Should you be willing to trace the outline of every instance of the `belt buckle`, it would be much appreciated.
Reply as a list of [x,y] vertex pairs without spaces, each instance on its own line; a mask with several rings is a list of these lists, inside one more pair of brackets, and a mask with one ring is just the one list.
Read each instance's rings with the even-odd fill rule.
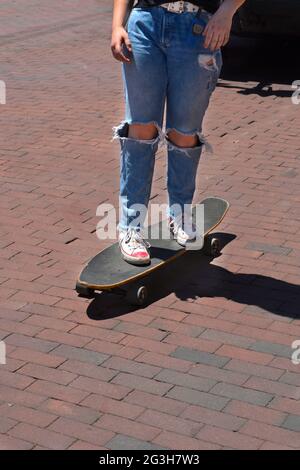
[[[184,12],[184,1],[182,1],[180,0],[180,1],[172,3],[170,2],[169,1],[167,10],[176,13],[180,13]],[[175,7],[175,4],[178,3],[179,3],[178,9],[176,11]]]

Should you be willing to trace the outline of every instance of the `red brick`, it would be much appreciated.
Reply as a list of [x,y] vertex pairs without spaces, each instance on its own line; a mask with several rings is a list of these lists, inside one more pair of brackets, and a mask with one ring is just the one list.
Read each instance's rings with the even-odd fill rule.
[[216,351],[220,347],[222,343],[215,341],[211,341],[200,338],[192,338],[187,336],[174,333],[171,333],[164,341],[171,344],[171,345],[182,346],[198,350],[212,353]]
[[129,360],[124,358],[116,357],[111,357],[102,364],[103,367],[107,367],[114,370],[126,372],[130,373],[144,377],[152,378],[160,372],[161,368],[162,367],[158,367],[141,363],[136,361]]
[[35,293],[23,291],[18,292],[12,296],[10,300],[15,301],[19,301],[31,303],[35,303],[49,306],[53,305],[60,300],[60,298],[44,294]]
[[7,344],[24,348],[31,349],[43,352],[47,352],[47,353],[56,347],[58,343],[46,341],[33,337],[31,337],[15,333],[13,333],[7,337],[5,341]]
[[241,385],[246,382],[249,377],[250,376],[245,374],[236,372],[230,372],[229,370],[225,370],[225,368],[220,368],[204,364],[193,364],[192,368],[190,369],[189,373],[193,375],[201,376],[217,380],[222,382],[229,383],[237,385]]
[[126,345],[131,347],[144,349],[144,350],[152,352],[155,352],[168,355],[176,349],[176,346],[171,345],[157,341],[152,340],[144,338],[134,337],[128,337],[129,339],[130,340],[126,341]]
[[241,348],[225,345],[217,350],[217,354],[223,356],[241,360],[246,361],[257,364],[266,365],[270,363],[273,357],[273,356],[269,354],[246,350]]
[[33,383],[34,379],[27,377],[25,377],[18,373],[0,369],[0,384],[5,385],[3,386],[13,387],[22,390],[26,388],[32,383]]
[[[80,325],[86,325],[95,326],[95,320],[92,318],[87,317],[89,316],[83,316],[81,310],[77,311],[75,311],[69,314],[65,320],[70,321]],[[120,320],[112,318],[101,318],[101,329],[113,329],[115,326],[119,324]],[[128,315],[126,315],[126,322],[131,321],[128,319]]]
[[117,371],[113,371],[98,365],[93,364],[85,362],[81,362],[76,360],[67,360],[58,368],[61,370],[65,370],[69,372],[84,376],[93,378],[101,381],[105,381],[109,382],[116,374],[117,376]]
[[56,433],[63,433],[74,438],[84,440],[92,444],[97,445],[102,445],[109,441],[114,435],[114,433],[109,431],[97,428],[93,426],[75,421],[65,418],[59,418],[48,428]]
[[189,313],[206,316],[214,318],[218,316],[222,311],[222,308],[217,308],[213,306],[211,306],[203,305],[201,301],[195,302],[190,302],[178,300],[176,302],[172,304],[172,309],[178,310]]
[[45,397],[50,398],[54,398],[65,401],[73,403],[78,403],[86,397],[88,393],[81,390],[74,389],[69,386],[60,385],[50,382],[43,380],[36,380],[31,386],[27,388],[28,391],[39,394]]
[[157,396],[146,392],[135,390],[125,397],[125,401],[129,403],[154,410],[161,411],[173,415],[177,416],[187,408],[187,404],[170,398]]
[[6,319],[12,321],[16,321],[21,322],[29,316],[29,314],[27,313],[11,309],[5,308],[1,306],[0,314],[0,318]]
[[80,347],[84,346],[89,342],[89,338],[77,335],[59,331],[51,329],[44,329],[43,331],[37,334],[37,337],[43,339],[50,341],[53,341],[57,343],[60,343],[76,347]]
[[154,352],[144,352],[138,356],[137,355],[136,361],[146,364],[154,365],[165,368],[172,369],[179,371],[185,372],[189,370],[191,366],[190,360],[188,361],[167,356],[162,354],[158,354]]
[[241,432],[249,436],[253,436],[256,438],[280,444],[281,445],[287,445],[299,449],[300,445],[300,436],[298,432],[291,431],[267,424],[254,421],[248,421],[241,430]]
[[260,365],[249,363],[237,359],[233,359],[225,365],[223,369],[226,369],[243,373],[250,375],[258,376],[272,380],[277,380],[282,376],[283,372],[273,367],[269,366]]
[[[104,353],[110,355],[118,356],[123,354],[126,348],[123,345],[115,343],[111,343],[103,340],[91,340],[85,347],[85,349],[87,349],[101,353]],[[135,353],[134,357],[139,354],[142,350],[134,348]]]
[[16,439],[12,437],[1,434],[0,435],[0,450],[27,450],[32,449],[33,445],[33,444],[20,439]]
[[135,389],[151,393],[155,395],[163,395],[169,391],[173,385],[160,382],[159,381],[134,375],[132,374],[120,373],[111,381],[115,384],[118,384],[122,386],[127,388],[128,392],[133,389]]
[[99,382],[101,381],[86,377],[80,377],[72,382],[71,387],[75,387],[74,393],[76,389],[84,390],[88,392],[98,394],[102,394],[119,400],[123,398],[130,392],[131,388],[121,385],[117,385],[113,383]]
[[295,339],[299,339],[300,335],[300,326],[296,326],[293,322],[293,324],[286,324],[280,321],[277,321],[273,322],[270,328],[270,329],[279,333],[282,334],[290,335],[291,336],[290,341],[290,345],[294,338]]
[[67,385],[77,377],[77,375],[72,373],[35,364],[27,364],[18,371],[21,374],[39,379],[47,380],[58,384]]
[[[259,316],[253,315],[247,315],[244,310],[243,313],[235,313],[227,311],[225,311],[219,315],[218,319],[221,320],[235,323],[239,325],[246,325],[250,327],[263,328],[267,328],[271,321],[267,318],[260,318]],[[235,333],[237,326],[237,325],[236,324],[233,330]]]
[[[271,367],[278,368],[280,371],[281,376],[283,372],[284,371],[288,371],[292,372],[299,373],[299,365],[295,364],[292,363],[291,359],[279,357],[275,357],[270,364]],[[291,355],[293,351],[291,349]]]
[[51,317],[44,316],[36,314],[32,314],[31,316],[26,319],[25,319],[24,323],[26,324],[33,325],[44,328],[48,328],[53,330],[57,330],[61,332],[67,332],[76,326],[76,324],[70,321],[68,321]]
[[[176,321],[180,322],[189,315],[185,313],[180,311],[169,309],[156,307],[155,305],[153,306],[149,306],[145,309],[144,310],[145,315],[149,315],[151,318],[150,322],[151,321],[155,319],[159,318]],[[126,318],[127,320],[127,315]]]
[[207,442],[202,441],[198,439],[168,431],[164,431],[156,437],[153,441],[154,444],[171,449],[178,450],[219,450],[221,447],[215,444]]
[[50,399],[41,404],[40,408],[46,411],[55,415],[54,418],[55,419],[59,416],[61,416],[72,419],[72,420],[79,421],[84,423],[91,424],[95,421],[100,417],[100,413],[99,413],[93,409],[83,406],[83,402],[79,405],[74,404],[59,400],[54,399]]
[[136,439],[147,440],[147,441],[155,438],[160,432],[159,428],[149,425],[121,417],[108,414],[104,414],[95,424],[98,427],[109,430],[113,432],[127,435],[136,438]]
[[121,321],[118,325],[114,327],[114,331],[117,331],[122,333],[126,333],[134,336],[143,337],[155,340],[160,341],[165,337],[167,333],[151,327],[149,325],[145,326],[142,326],[133,322]]
[[89,337],[102,340],[102,339],[108,342],[119,343],[124,337],[125,339],[126,335],[113,330],[114,331],[110,331],[106,329],[99,328],[99,327],[84,325],[78,325],[72,330],[72,334],[76,335],[77,334],[83,336]]
[[69,450],[85,450],[83,451],[90,450],[98,451],[100,450],[104,450],[108,449],[106,447],[102,447],[98,445],[94,445],[84,441],[78,440],[67,449]]
[[287,398],[277,397],[275,397],[273,401],[269,404],[269,407],[273,409],[282,411],[288,413],[298,415],[300,416],[300,401]]
[[231,322],[222,320],[205,317],[199,316],[193,314],[189,314],[187,318],[184,319],[183,322],[189,324],[203,327],[227,332],[231,332],[236,328],[236,324]]
[[281,445],[277,443],[268,442],[264,442],[262,446],[261,445],[260,450],[271,451],[289,450],[293,450],[295,451],[297,449],[287,446],[289,445]]
[[85,406],[101,411],[102,413],[113,414],[124,417],[125,418],[134,419],[141,414],[145,409],[141,406],[133,405],[125,402],[109,398],[101,395],[91,394],[84,400],[81,403],[82,406]]
[[241,433],[237,433],[214,426],[207,425],[200,430],[196,437],[202,440],[218,444],[222,446],[226,446],[233,449],[242,450],[252,450],[259,449],[262,443],[262,441],[256,438],[243,435]]
[[14,388],[0,385],[0,396],[2,401],[6,401],[10,404],[14,403],[19,404],[26,406],[37,406],[45,400],[45,397],[39,395],[35,393],[31,393],[26,390],[18,390]]
[[294,399],[300,399],[300,392],[299,387],[294,386],[278,382],[270,381],[266,379],[261,378],[251,377],[244,385],[245,387],[250,388],[256,390],[260,390],[264,392],[271,393],[275,395],[286,397]]
[[41,331],[42,327],[31,326],[24,323],[8,320],[6,320],[0,319],[0,329],[8,333],[8,332],[11,333],[12,331],[21,335],[34,336]]
[[25,361],[46,366],[47,367],[57,367],[65,361],[65,358],[40,352],[29,349],[23,348],[15,348],[9,355],[9,357],[17,359],[22,359]]
[[177,322],[177,321],[163,319],[157,318],[159,319],[154,319],[150,324],[149,326],[157,328],[162,330],[165,332],[174,332],[192,337],[196,337],[200,335],[204,330],[204,328],[198,327],[194,325],[190,325]]
[[56,419],[56,416],[42,411],[20,405],[14,405],[10,406],[6,403],[0,406],[0,412],[1,416],[5,416],[13,419],[20,422],[24,422],[30,424],[40,427],[46,427],[52,422]]
[[263,341],[277,344],[281,344],[291,346],[291,337],[282,333],[273,332],[269,330],[258,328],[251,327],[249,326],[240,326],[235,329],[234,333],[238,335],[244,335],[248,337]]
[[17,421],[13,420],[10,418],[5,417],[1,416],[0,425],[0,433],[6,434],[4,433],[6,433],[17,424]]
[[28,303],[22,307],[21,310],[22,312],[26,312],[45,316],[49,316],[52,321],[54,317],[59,319],[64,318],[68,315],[70,314],[71,310],[63,309],[59,308],[56,306],[50,306],[32,303]]
[[168,414],[153,410],[147,410],[137,418],[139,422],[154,426],[167,431],[176,432],[183,435],[189,436],[193,436],[199,431],[202,426],[203,425],[193,421],[189,421],[183,418],[176,417]]
[[227,414],[224,408],[224,412],[220,412],[212,410],[196,405],[189,405],[181,415],[183,418],[198,422],[205,424],[209,424],[213,423],[215,426],[229,430],[236,431],[244,424],[245,420],[235,416],[231,416],[229,410]]
[[54,450],[63,450],[70,446],[74,439],[71,438],[61,433],[53,432],[49,429],[44,429],[28,424],[20,423],[10,431],[10,435],[14,437],[22,439],[25,435],[28,441],[41,445]]
[[250,419],[268,424],[280,426],[283,422],[286,417],[284,413],[280,412],[264,407],[258,406],[251,404],[235,400],[233,400],[225,407],[224,412],[237,416],[248,419]]

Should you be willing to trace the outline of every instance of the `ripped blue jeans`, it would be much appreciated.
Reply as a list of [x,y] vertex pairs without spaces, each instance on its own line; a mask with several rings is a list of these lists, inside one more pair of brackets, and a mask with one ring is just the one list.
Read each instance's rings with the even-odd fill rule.
[[[211,15],[204,11],[196,17],[196,12],[173,13],[160,6],[134,8],[131,12],[127,25],[127,29],[132,48],[131,63],[122,63],[122,73],[125,97],[125,118],[120,125],[114,128],[114,138],[119,139],[121,147],[120,162],[120,196],[121,214],[118,229],[126,229],[130,226],[141,229],[144,222],[136,222],[137,211],[132,205],[141,204],[147,208],[150,196],[156,152],[160,143],[166,145],[168,156],[167,179],[168,199],[168,214],[176,218],[186,205],[191,205],[194,193],[197,170],[204,141],[202,134],[202,121],[212,93],[217,83],[222,64],[221,50],[212,52],[204,47],[204,37],[199,31],[206,25]],[[153,123],[158,131],[157,137],[150,140],[141,140],[128,137],[129,124],[147,124]],[[199,136],[195,147],[178,147],[168,139],[168,132],[172,129],[182,134]],[[197,35],[193,31],[193,26],[196,22],[200,25]],[[162,130],[165,104],[166,102],[165,131]]]

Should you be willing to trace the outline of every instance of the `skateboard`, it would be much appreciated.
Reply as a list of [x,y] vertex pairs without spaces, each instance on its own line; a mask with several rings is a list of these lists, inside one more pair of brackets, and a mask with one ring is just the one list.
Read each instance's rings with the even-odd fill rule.
[[[109,291],[119,294],[124,295],[129,303],[135,305],[143,305],[147,302],[148,296],[148,290],[144,279],[147,275],[188,252],[189,250],[177,243],[177,241],[171,238],[166,239],[149,237],[145,239],[150,243],[151,264],[147,265],[133,265],[123,260],[121,256],[118,242],[102,250],[88,262],[81,272],[76,283],[76,292],[83,297],[90,298],[95,297],[95,291]],[[225,216],[229,208],[229,204],[226,200],[215,197],[207,197],[199,203],[204,205],[204,239],[201,251],[205,254],[212,257],[218,256],[220,252],[220,243],[218,239],[209,235],[221,222]],[[157,226],[160,230],[167,221],[162,221]],[[194,206],[192,211],[194,219],[196,214],[196,210]]]

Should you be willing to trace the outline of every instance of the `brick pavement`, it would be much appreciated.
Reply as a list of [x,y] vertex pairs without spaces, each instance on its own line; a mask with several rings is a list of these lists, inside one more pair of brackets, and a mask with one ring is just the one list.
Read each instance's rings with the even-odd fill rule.
[[[198,197],[214,194],[227,198],[231,203],[231,210],[219,229],[224,245],[222,256],[210,263],[193,256],[153,279],[155,297],[148,307],[136,311],[110,295],[100,295],[92,302],[78,297],[74,291],[74,279],[86,260],[106,244],[95,237],[96,208],[102,201],[116,204],[118,195],[118,144],[110,142],[111,128],[123,119],[123,97],[119,64],[112,60],[109,47],[111,4],[109,0],[63,1],[1,2],[1,77],[7,84],[7,105],[1,105],[0,173],[1,177],[0,278],[0,337],[7,345],[8,364],[0,366],[0,449],[156,449],[160,448],[191,449],[294,449],[300,447],[300,367],[291,363],[291,343],[300,338],[299,302],[300,206],[299,178],[300,132],[299,106],[291,105],[289,84],[300,76],[288,69],[277,78],[271,73],[272,89],[257,87],[258,81],[268,83],[268,68],[262,66],[269,56],[266,51],[259,68],[240,65],[246,51],[239,45],[229,50],[230,59],[213,99],[205,124],[205,132],[215,147],[215,155],[203,157],[198,180]],[[161,149],[157,158],[152,197],[155,202],[165,201],[165,155]]]

